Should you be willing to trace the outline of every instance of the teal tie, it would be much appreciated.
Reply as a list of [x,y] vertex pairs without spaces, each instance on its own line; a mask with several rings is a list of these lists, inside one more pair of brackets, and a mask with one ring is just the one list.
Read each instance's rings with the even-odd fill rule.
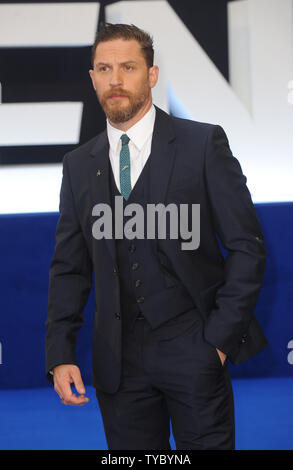
[[128,144],[130,139],[126,134],[121,135],[122,147],[120,153],[120,190],[123,197],[127,200],[132,190],[131,186],[130,171],[130,154]]

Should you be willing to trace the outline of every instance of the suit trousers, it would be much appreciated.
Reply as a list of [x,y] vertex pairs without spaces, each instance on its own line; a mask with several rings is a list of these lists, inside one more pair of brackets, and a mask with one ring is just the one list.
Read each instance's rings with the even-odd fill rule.
[[194,308],[166,322],[156,329],[152,330],[147,320],[143,316],[133,322],[133,328],[127,323],[122,326],[122,369],[120,386],[116,393],[111,394],[95,389],[103,421],[108,449],[147,450],[151,449],[170,450],[170,420],[177,449],[235,449],[234,403],[232,386],[227,361],[223,365],[215,347],[205,340],[203,334],[203,320],[198,310]]

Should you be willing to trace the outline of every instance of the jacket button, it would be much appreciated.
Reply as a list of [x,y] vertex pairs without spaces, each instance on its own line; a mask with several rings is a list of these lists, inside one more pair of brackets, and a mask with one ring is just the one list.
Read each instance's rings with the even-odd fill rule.
[[137,299],[137,303],[143,303],[145,299],[142,295],[141,297],[140,297]]
[[243,336],[241,342],[244,343],[246,342],[246,340]]
[[137,287],[141,286],[142,282],[140,279],[137,279],[135,282],[135,287]]
[[119,272],[117,270],[114,266],[113,271],[113,273],[116,274]]
[[120,313],[118,312],[115,313],[115,318],[120,320]]
[[128,249],[130,249],[128,250],[132,253],[136,250],[136,246],[133,244],[131,244]]
[[136,262],[132,264],[132,269],[135,270],[139,267],[139,263]]

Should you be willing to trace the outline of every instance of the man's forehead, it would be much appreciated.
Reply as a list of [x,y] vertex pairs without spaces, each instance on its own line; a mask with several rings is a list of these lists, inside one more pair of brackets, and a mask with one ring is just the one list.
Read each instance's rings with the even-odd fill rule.
[[141,47],[138,41],[134,40],[115,39],[108,41],[99,43],[96,50],[95,59],[101,61],[111,58],[119,57],[119,62],[120,59],[125,61],[130,60],[142,58],[142,54]]

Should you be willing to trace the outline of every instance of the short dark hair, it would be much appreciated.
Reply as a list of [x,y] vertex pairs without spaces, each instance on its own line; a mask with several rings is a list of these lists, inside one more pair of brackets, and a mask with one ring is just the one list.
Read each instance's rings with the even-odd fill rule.
[[92,48],[92,54],[91,58],[92,66],[94,66],[94,60],[96,49],[99,43],[117,39],[131,40],[133,39],[137,41],[140,45],[148,67],[152,67],[154,58],[153,39],[148,33],[132,24],[119,24],[105,23],[101,23],[98,31]]

